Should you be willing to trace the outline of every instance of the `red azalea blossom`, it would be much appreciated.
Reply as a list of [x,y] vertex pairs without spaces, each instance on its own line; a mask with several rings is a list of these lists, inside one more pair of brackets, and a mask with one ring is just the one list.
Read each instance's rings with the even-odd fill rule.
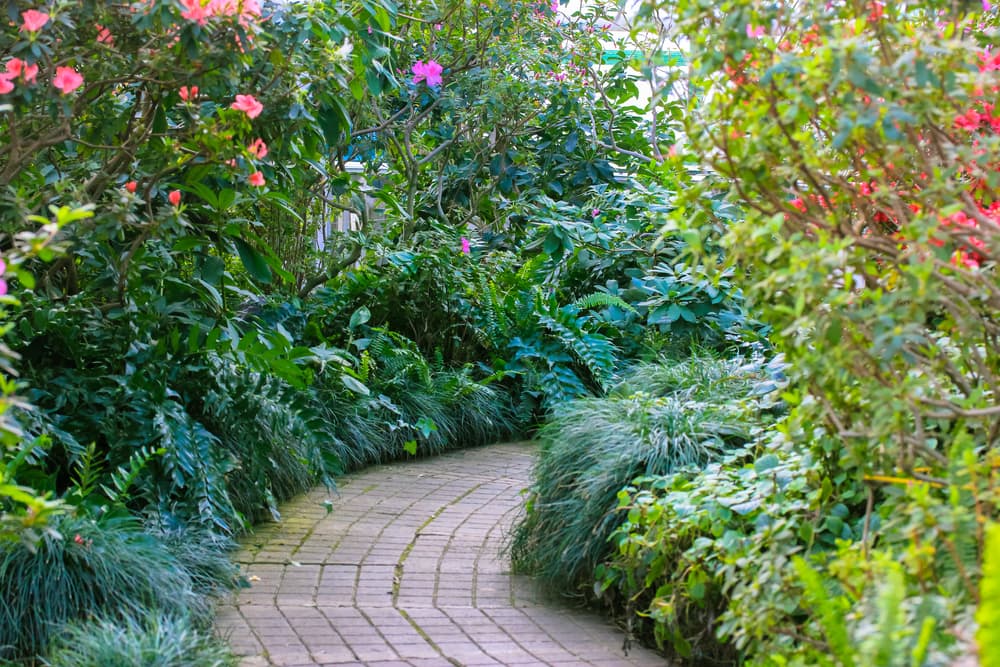
[[260,172],[258,171],[253,173],[248,177],[248,181],[252,186],[257,187],[261,187],[265,185],[265,176]]

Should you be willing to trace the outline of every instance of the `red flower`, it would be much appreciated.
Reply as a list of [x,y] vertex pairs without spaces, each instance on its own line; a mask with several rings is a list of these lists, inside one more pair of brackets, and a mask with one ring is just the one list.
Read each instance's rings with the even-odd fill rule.
[[129,180],[124,186],[126,190],[130,193],[135,193],[137,188],[137,182],[134,180]]
[[169,202],[175,207],[179,207],[181,200],[181,194],[179,190],[174,190],[169,193],[168,198]]
[[971,131],[978,129],[982,119],[982,116],[976,111],[971,109],[964,114],[957,116],[954,121],[954,125],[959,128]]
[[257,187],[261,187],[265,185],[265,178],[261,172],[258,171],[251,174],[248,178],[248,182],[253,186]]

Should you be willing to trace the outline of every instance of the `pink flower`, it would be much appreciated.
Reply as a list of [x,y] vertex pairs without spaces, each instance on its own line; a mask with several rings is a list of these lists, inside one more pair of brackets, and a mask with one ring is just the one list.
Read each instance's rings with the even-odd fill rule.
[[471,253],[471,245],[469,239],[465,237],[461,237],[461,252],[467,255]]
[[2,279],[0,279],[0,296],[6,295],[8,292],[8,285],[6,281]]
[[261,187],[265,185],[265,178],[261,172],[257,171],[249,175],[248,180],[249,184],[255,187]]
[[61,67],[56,68],[56,75],[53,81],[53,86],[60,90],[64,94],[68,94],[80,87],[83,83],[83,77],[71,67]]
[[36,32],[46,25],[49,19],[49,14],[32,9],[21,13],[23,21],[20,31],[26,31],[32,33]]
[[970,110],[962,115],[957,116],[954,121],[954,125],[959,128],[969,131],[973,131],[979,128],[983,116],[974,110]]
[[10,77],[15,78],[20,76],[23,70],[24,62],[18,58],[14,57],[7,62],[5,66],[6,72]]
[[21,69],[21,74],[25,82],[30,83],[35,83],[39,69],[38,64],[30,64],[24,63]]
[[182,86],[178,92],[180,99],[184,101],[189,101],[195,99],[198,95],[200,89],[196,86]]
[[95,28],[97,29],[97,43],[106,44],[110,46],[114,46],[114,39],[109,29],[99,24],[95,24]]
[[6,273],[7,267],[6,262],[2,259],[0,259],[0,275],[2,275]]
[[423,81],[431,88],[436,88],[442,84],[442,76],[443,68],[440,64],[433,60],[428,60],[427,63],[418,60],[412,67],[413,75],[413,83],[418,84]]
[[0,74],[0,95],[4,95],[9,93],[13,91],[15,87],[13,83],[9,79],[14,77],[8,73],[9,74]]
[[131,180],[126,182],[124,186],[126,190],[130,193],[135,193],[137,188],[137,183],[135,180]]
[[443,29],[443,25],[440,23],[438,23],[434,25],[434,29],[435,31],[439,31]]
[[263,110],[263,106],[253,95],[236,95],[235,101],[231,106],[232,109],[243,111],[251,119],[258,117]]
[[982,5],[984,13],[985,12],[989,12],[991,9],[991,2],[988,0],[982,0]]
[[987,51],[980,54],[980,58],[982,62],[978,69],[982,72],[996,71],[1000,69],[1000,52],[992,56],[988,51]]
[[184,9],[181,14],[182,18],[196,22],[200,25],[205,25],[212,14],[208,6],[202,6],[201,0],[181,0],[181,4]]
[[174,190],[169,193],[168,198],[169,201],[175,208],[179,206],[181,201],[181,194],[179,190]]
[[599,216],[601,214],[601,210],[598,208],[593,208],[591,212],[591,216],[595,218]]
[[254,157],[260,159],[265,158],[268,153],[268,147],[262,139],[258,138],[247,147],[247,151]]
[[756,26],[756,27],[751,24],[747,24],[746,29],[746,33],[749,38],[761,38],[765,34],[765,30],[763,26]]
[[258,19],[261,15],[261,8],[258,0],[211,0],[206,9],[208,16],[238,17],[239,23],[244,27],[248,27],[252,19]]
[[551,0],[551,2],[550,7],[552,12],[554,13],[558,12],[559,8],[559,4],[558,0]]

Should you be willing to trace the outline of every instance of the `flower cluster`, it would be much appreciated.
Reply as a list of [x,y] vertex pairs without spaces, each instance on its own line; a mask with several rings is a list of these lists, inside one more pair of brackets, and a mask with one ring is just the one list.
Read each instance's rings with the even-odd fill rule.
[[426,62],[418,61],[412,66],[413,78],[414,85],[425,82],[428,87],[435,88],[441,86],[443,69],[442,65],[431,59]]
[[[9,94],[15,90],[15,80],[27,84],[36,84],[39,68],[37,64],[28,62],[16,57],[11,57],[6,63],[3,70],[0,74],[0,95]],[[79,88],[83,83],[83,77],[72,67],[58,66],[51,84],[63,94],[68,94]],[[27,32],[34,37],[50,20],[49,14],[34,9],[21,12],[22,23],[18,29],[22,32]]]
[[206,2],[199,0],[181,0],[181,4],[184,9],[180,15],[184,18],[203,26],[207,24],[210,19],[217,17],[236,17],[242,26],[247,27],[255,20],[259,19],[261,15],[261,9],[259,0],[210,0]]

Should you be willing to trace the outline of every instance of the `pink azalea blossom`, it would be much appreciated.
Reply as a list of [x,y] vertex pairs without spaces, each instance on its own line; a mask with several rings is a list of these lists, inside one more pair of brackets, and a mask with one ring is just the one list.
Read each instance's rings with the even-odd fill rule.
[[442,83],[443,66],[433,60],[429,60],[425,63],[419,60],[412,66],[413,78],[413,83],[418,84],[423,81],[431,88],[439,87]]
[[746,33],[749,38],[761,38],[765,34],[765,30],[763,26],[754,26],[751,24],[747,24],[746,29]]
[[978,69],[982,72],[996,71],[1000,70],[1000,52],[992,55],[987,51],[980,54],[980,59],[982,62]]
[[260,159],[265,158],[268,153],[268,148],[265,142],[262,139],[258,138],[248,146],[247,151],[254,157]]
[[182,86],[178,92],[180,99],[184,101],[190,101],[194,99],[198,96],[199,90],[198,86]]
[[599,216],[601,214],[601,210],[598,208],[593,208],[591,212],[591,216],[595,218]]
[[29,64],[15,57],[10,59],[6,64],[6,73],[11,78],[17,78],[22,77],[25,82],[33,84],[36,80],[38,72],[38,66],[34,64]]
[[471,253],[471,244],[468,238],[462,236],[461,241],[461,252],[467,255]]
[[205,25],[212,14],[207,6],[203,6],[200,0],[181,0],[181,4],[184,9],[181,14],[182,18],[196,22],[200,25]]
[[97,42],[111,46],[114,46],[114,39],[109,29],[99,24],[94,24],[97,31]]
[[235,101],[231,106],[232,109],[243,111],[251,119],[258,117],[263,110],[263,106],[253,95],[236,95]]
[[81,86],[84,80],[82,76],[71,67],[57,67],[56,71],[56,75],[53,81],[53,86],[58,89],[64,94],[69,94]]
[[550,7],[552,12],[554,13],[558,12],[559,8],[559,4],[558,0],[551,0],[551,2]]
[[265,178],[261,172],[257,171],[249,175],[248,180],[249,184],[255,187],[261,187],[265,185]]
[[32,9],[21,13],[23,21],[20,31],[26,31],[32,33],[36,32],[46,25],[50,17],[49,14]]
[[175,208],[179,206],[181,201],[181,194],[179,190],[174,190],[169,193],[168,198],[169,201]]
[[211,0],[208,6],[209,16],[237,17],[240,24],[244,27],[249,27],[251,21],[255,19],[259,19],[261,15],[261,8],[259,0]]
[[15,87],[13,83],[9,79],[13,77],[9,74],[0,74],[0,95],[4,95],[9,93],[13,91]]
[[6,281],[2,279],[0,279],[0,296],[6,295],[8,292],[8,285]]

